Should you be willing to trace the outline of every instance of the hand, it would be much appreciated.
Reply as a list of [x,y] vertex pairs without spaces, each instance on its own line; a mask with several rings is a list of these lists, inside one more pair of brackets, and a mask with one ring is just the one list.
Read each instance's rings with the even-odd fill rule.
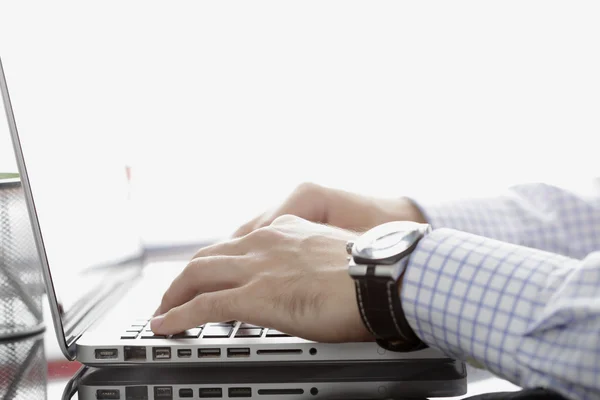
[[347,270],[346,241],[355,239],[355,234],[338,228],[312,223],[297,217],[287,215],[278,218],[269,226],[258,229],[243,237],[201,249],[165,293],[156,314],[164,314],[152,320],[151,327],[156,334],[174,334],[205,323],[235,320],[276,329],[292,335],[319,342],[342,342],[375,340],[364,326],[359,313],[353,281]]
[[398,220],[414,221],[424,223],[425,219],[417,207],[407,198],[374,198],[344,191],[325,187],[310,183],[306,183],[299,186],[281,205],[270,211],[264,213],[242,226],[234,233],[233,237],[240,237],[262,227],[269,226],[277,217],[288,214],[297,216],[309,221],[332,225],[345,229],[357,231],[365,231],[373,227],[386,222]]

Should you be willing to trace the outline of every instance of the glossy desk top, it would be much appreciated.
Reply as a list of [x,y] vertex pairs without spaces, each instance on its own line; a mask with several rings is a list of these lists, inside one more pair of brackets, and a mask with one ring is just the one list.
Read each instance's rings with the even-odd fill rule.
[[[85,400],[91,397],[80,396],[79,390],[90,384],[89,378],[83,379],[80,377],[93,376],[94,369],[84,368],[78,363],[66,361],[56,350],[53,343],[53,331],[42,335],[17,341],[0,343],[0,399],[36,400],[45,399],[60,399]],[[136,368],[129,371],[118,370],[96,373],[104,382],[113,380],[117,383],[131,376],[136,376],[140,379],[146,379],[152,382],[160,380],[167,382],[181,380],[184,375],[192,376],[198,370],[187,368],[179,370],[167,368],[151,369]],[[484,371],[468,368],[468,394],[455,398],[462,398],[482,393],[519,390],[516,386],[499,379]],[[246,384],[253,379],[252,375],[257,376],[256,371],[251,372],[243,367],[228,375],[227,380],[231,383],[239,382]],[[329,398],[322,394],[313,398]],[[274,400],[280,396],[264,396]],[[212,373],[207,375],[214,377],[219,375]],[[204,380],[210,383],[210,376]],[[199,398],[196,392],[192,398]],[[77,382],[83,382],[80,388]],[[71,380],[76,375],[79,379]],[[226,393],[223,397],[228,398]]]

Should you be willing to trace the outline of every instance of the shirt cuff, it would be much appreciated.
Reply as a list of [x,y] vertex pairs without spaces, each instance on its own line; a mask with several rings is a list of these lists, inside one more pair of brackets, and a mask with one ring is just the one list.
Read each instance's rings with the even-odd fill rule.
[[428,223],[434,228],[449,228],[488,237],[511,242],[509,236],[513,227],[519,227],[520,223],[514,209],[513,201],[509,195],[492,197],[461,199],[432,204],[411,199],[413,203],[420,211]]
[[451,229],[444,228],[435,230],[421,240],[411,256],[402,282],[401,301],[409,325],[424,342],[450,356],[487,369],[514,382],[518,380],[518,368],[516,358],[516,350],[522,337],[536,312],[544,305],[539,303],[538,295],[547,279],[548,269],[560,267],[568,258]]

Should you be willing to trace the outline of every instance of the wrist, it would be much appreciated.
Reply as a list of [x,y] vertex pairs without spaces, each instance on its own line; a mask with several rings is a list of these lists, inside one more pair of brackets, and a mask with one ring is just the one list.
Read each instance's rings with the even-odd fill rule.
[[422,349],[426,346],[409,325],[405,318],[400,296],[402,281],[411,254],[419,242],[430,230],[429,225],[410,221],[393,221],[373,228],[357,238],[356,242],[349,243],[346,249],[349,255],[349,272],[355,281],[359,313],[366,327],[375,337],[378,344],[382,347],[392,351],[412,351]]
[[397,202],[396,209],[396,213],[399,217],[395,220],[401,220],[412,221],[420,223],[428,223],[424,215],[416,204],[413,200],[407,197],[401,197]]

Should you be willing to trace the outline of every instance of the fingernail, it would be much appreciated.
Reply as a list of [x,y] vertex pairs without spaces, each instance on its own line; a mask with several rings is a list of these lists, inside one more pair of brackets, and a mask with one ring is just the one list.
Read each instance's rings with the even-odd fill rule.
[[164,315],[160,315],[160,316],[153,318],[151,322],[151,327],[152,331],[156,333],[156,332],[162,325],[164,321]]

